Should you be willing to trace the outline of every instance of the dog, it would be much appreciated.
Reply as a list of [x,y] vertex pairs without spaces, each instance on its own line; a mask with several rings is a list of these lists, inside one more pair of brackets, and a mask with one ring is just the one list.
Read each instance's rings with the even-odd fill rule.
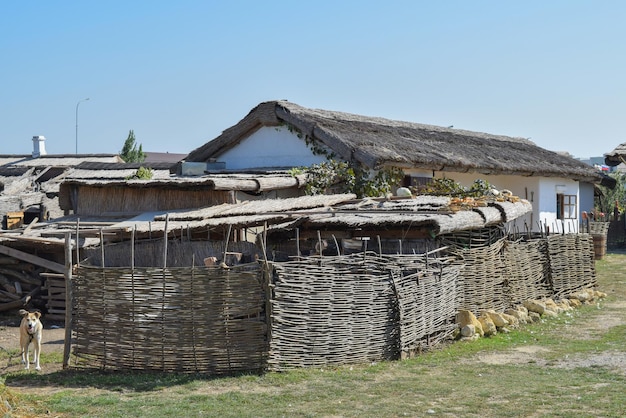
[[22,317],[20,328],[20,339],[22,362],[25,366],[25,369],[28,370],[30,366],[29,359],[29,344],[33,343],[33,350],[34,356],[33,361],[37,371],[41,370],[40,363],[41,344],[43,329],[43,325],[40,320],[41,313],[36,311],[32,312],[23,309],[18,312]]

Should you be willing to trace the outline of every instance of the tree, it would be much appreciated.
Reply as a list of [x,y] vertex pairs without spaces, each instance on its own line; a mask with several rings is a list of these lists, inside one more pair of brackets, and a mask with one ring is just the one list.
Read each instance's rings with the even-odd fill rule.
[[613,213],[616,203],[621,214],[624,210],[626,205],[626,174],[619,172],[613,172],[608,175],[617,181],[617,185],[612,189],[602,186],[598,186],[601,192],[600,196],[596,196],[596,209],[606,214]]
[[142,146],[141,144],[137,147],[135,135],[133,130],[130,130],[128,136],[120,153],[120,157],[127,163],[138,162],[142,162],[146,159],[146,154],[142,150]]

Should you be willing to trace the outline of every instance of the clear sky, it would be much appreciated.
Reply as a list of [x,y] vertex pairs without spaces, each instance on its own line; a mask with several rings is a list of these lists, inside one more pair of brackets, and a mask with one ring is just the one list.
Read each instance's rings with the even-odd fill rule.
[[76,123],[78,119],[78,153],[119,153],[131,128],[144,151],[188,153],[236,123],[261,101],[286,99],[302,106],[527,138],[553,151],[566,151],[579,158],[600,156],[626,141],[623,125],[626,113],[626,1],[529,0],[521,1],[416,0],[216,1],[187,0],[165,1],[52,1],[3,1],[0,7],[0,154],[30,154],[33,135],[45,135],[48,154],[73,154],[76,150]]

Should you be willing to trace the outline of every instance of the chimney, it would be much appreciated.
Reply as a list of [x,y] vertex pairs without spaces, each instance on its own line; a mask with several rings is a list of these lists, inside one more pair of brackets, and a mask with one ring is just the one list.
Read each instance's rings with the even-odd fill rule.
[[45,149],[45,137],[41,135],[36,135],[38,136],[33,136],[32,141],[33,139],[33,148],[32,157],[34,158],[38,158],[41,156],[47,155],[47,153]]

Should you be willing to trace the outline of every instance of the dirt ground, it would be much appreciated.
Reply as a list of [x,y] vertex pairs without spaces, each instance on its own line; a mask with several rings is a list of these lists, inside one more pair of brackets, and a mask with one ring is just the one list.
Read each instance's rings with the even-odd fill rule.
[[[14,317],[5,315],[0,316],[0,350],[10,354],[9,359],[0,359],[0,373],[4,373],[11,372],[23,369],[21,362],[20,349],[20,333],[19,324],[22,318],[17,313]],[[65,330],[62,322],[55,322],[47,321],[42,317],[42,322],[44,326],[44,332],[42,338],[42,353],[58,353],[62,355],[64,348]],[[49,373],[56,372],[62,369],[62,363],[48,363],[41,361],[42,370],[38,373]],[[31,347],[31,360],[32,358],[32,345]]]
[[[502,352],[485,352],[478,355],[475,361],[487,364],[534,364],[562,368],[591,367],[606,367],[626,376],[626,351],[618,350],[600,352],[585,356],[564,358],[557,361],[545,361],[545,354],[551,352],[547,348],[535,345],[527,345]],[[603,312],[592,319],[584,318],[578,318],[575,326],[567,325],[555,332],[565,334],[570,338],[574,337],[580,339],[591,339],[607,332],[610,328],[621,325],[626,325],[626,301],[619,301],[615,302],[599,302],[596,307]]]

